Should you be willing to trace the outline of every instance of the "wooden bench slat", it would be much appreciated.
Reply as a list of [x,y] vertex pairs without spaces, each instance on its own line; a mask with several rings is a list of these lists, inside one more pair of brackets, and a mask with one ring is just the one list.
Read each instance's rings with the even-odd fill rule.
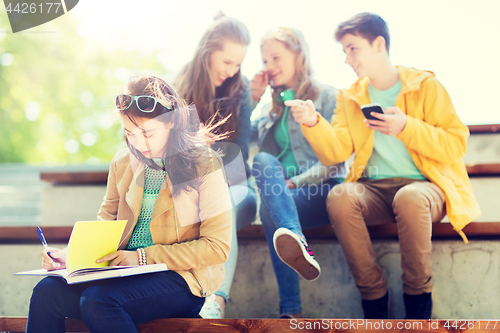
[[466,168],[469,175],[469,177],[491,177],[500,176],[500,164],[498,163],[493,163],[489,164],[484,164],[466,165]]
[[[483,320],[473,320],[467,327],[467,320],[453,320],[447,321],[443,319],[439,320],[370,320],[348,319],[331,319],[327,318],[286,320],[280,319],[202,319],[198,318],[190,319],[165,318],[156,320],[148,323],[136,326],[138,333],[155,332],[161,333],[174,332],[197,333],[201,332],[220,333],[234,333],[239,332],[256,333],[309,332],[337,333],[341,331],[366,333],[375,331],[388,332],[393,330],[397,332],[439,333],[456,332],[453,321],[468,333],[499,331],[498,327],[492,328],[497,321]],[[0,332],[24,332],[27,319],[26,317],[0,317]],[[89,332],[82,320],[66,319],[66,332]]]
[[[0,227],[0,243],[41,243],[35,226],[11,226],[7,226],[5,227]],[[71,234],[73,227],[71,226],[44,226],[43,231],[44,235],[48,243],[67,243]]]
[[54,185],[72,185],[105,184],[107,183],[108,171],[91,171],[73,172],[67,171],[69,172],[41,172],[40,176],[40,180],[48,182]]
[[[54,185],[104,185],[107,183],[108,171],[89,171],[87,172],[42,172],[40,175],[41,180],[48,182]],[[489,163],[487,164],[482,164],[466,165],[467,170],[470,177],[500,176],[500,163]]]
[[[16,244],[20,243],[37,244],[40,242],[36,231],[36,227],[0,227],[0,244]],[[468,238],[500,238],[500,222],[472,222],[463,229]],[[71,234],[72,226],[47,226],[42,228],[48,243],[67,243]],[[369,226],[368,230],[372,239],[398,239],[397,224],[393,223],[383,225],[373,226]],[[462,238],[453,229],[450,223],[434,223],[432,227],[432,235],[433,239],[452,239],[459,240]],[[316,228],[303,230],[304,234],[308,240],[327,240],[336,239],[333,229],[328,225],[324,225]],[[238,239],[243,240],[265,240],[265,235],[262,226],[258,225],[249,225],[238,231]]]
[[[493,238],[500,238],[500,222],[472,222],[463,229],[468,238],[482,238],[486,237]],[[368,230],[372,239],[398,239],[397,225],[394,223],[375,226],[368,226]],[[335,233],[330,225],[324,225],[319,227],[311,229],[303,229],[304,236],[309,240],[321,240],[336,239]],[[454,230],[450,223],[434,223],[432,227],[432,235],[433,239],[452,239],[461,240],[459,234]],[[238,231],[238,239],[245,239],[249,240],[256,239],[265,239],[264,231],[260,225],[250,225]]]
[[469,130],[471,134],[489,134],[496,133],[500,132],[500,124],[485,124],[481,125],[468,125]]

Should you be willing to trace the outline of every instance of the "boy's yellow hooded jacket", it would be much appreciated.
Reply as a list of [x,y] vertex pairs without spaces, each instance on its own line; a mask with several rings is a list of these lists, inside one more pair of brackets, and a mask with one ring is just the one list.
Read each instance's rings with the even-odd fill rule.
[[[469,133],[468,128],[461,122],[456,113],[446,90],[438,81],[432,72],[397,66],[402,86],[395,103],[407,116],[406,127],[395,137],[403,142],[420,172],[443,191],[446,199],[447,214],[454,229],[467,241],[461,229],[481,214],[480,209],[473,192],[463,160],[466,149],[466,144]],[[355,82],[349,89],[341,90],[337,98],[337,105],[330,123],[321,116],[315,127],[301,126],[303,132],[321,163],[328,166],[344,161],[355,152],[355,158],[346,182],[354,182],[361,176],[373,149],[374,143],[374,131],[366,127],[360,106],[371,103],[368,91],[369,77],[365,77]]]

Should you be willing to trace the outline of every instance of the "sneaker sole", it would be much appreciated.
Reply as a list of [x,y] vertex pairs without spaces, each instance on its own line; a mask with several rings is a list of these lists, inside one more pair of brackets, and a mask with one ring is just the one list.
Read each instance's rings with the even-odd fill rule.
[[317,263],[314,264],[307,260],[309,254],[305,253],[305,249],[301,243],[291,235],[283,234],[274,239],[274,243],[275,249],[280,259],[286,264],[293,269],[303,278],[310,281],[317,279],[320,275],[320,269]]

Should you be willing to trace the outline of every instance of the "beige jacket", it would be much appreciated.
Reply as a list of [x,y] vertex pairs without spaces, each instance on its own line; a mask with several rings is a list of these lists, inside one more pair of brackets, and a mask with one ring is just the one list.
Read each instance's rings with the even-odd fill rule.
[[[184,191],[174,198],[171,194],[172,183],[168,176],[159,193],[151,218],[150,229],[154,246],[145,248],[148,264],[165,263],[169,269],[177,272],[185,279],[194,295],[204,297],[217,291],[224,279],[224,269],[223,264],[229,255],[231,236],[231,203],[221,159],[204,154],[198,167],[198,172],[201,182],[198,190]],[[119,248],[124,250],[130,238],[138,218],[142,202],[144,178],[143,165],[129,153],[128,148],[116,153],[111,163],[106,194],[98,215],[98,220],[128,220]]]

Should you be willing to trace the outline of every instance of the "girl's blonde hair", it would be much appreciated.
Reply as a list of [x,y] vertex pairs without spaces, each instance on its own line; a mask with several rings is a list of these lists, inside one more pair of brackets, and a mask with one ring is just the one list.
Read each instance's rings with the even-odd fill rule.
[[[299,86],[295,94],[296,99],[306,100],[309,99],[313,101],[319,96],[320,86],[313,78],[313,72],[310,63],[309,48],[301,31],[293,28],[279,27],[281,28],[270,30],[261,38],[261,46],[269,41],[277,41],[282,43],[285,47],[287,49],[296,55],[295,68],[296,75],[299,82]],[[280,99],[278,98],[280,93],[287,89],[285,86],[276,86],[272,88],[273,109],[269,112],[276,112],[280,116],[283,114],[284,106]]]
[[241,22],[233,18],[225,16],[222,12],[214,18],[213,24],[206,30],[199,43],[193,58],[179,73],[174,83],[180,95],[189,103],[194,103],[198,112],[201,123],[207,124],[213,121],[217,122],[222,119],[230,116],[228,120],[216,129],[218,133],[229,133],[229,140],[234,141],[238,134],[238,125],[237,112],[243,92],[248,88],[244,84],[240,70],[232,77],[225,80],[221,86],[216,88],[209,74],[209,58],[213,52],[223,49],[224,42],[228,41],[247,46],[250,42],[250,35],[246,26]]

